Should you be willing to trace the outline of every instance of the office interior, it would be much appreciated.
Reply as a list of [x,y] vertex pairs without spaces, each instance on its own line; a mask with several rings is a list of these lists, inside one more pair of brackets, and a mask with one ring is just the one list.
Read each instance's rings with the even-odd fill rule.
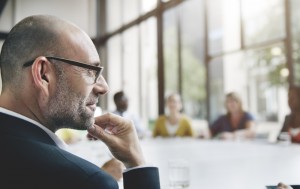
[[300,85],[300,29],[298,21],[300,17],[300,0],[144,0],[48,0],[0,0],[0,48],[11,27],[25,17],[34,14],[48,14],[72,21],[87,32],[94,42],[99,52],[102,63],[105,68],[103,74],[109,84],[110,90],[106,95],[100,97],[99,105],[104,113],[115,110],[113,99],[114,92],[125,90],[129,98],[129,108],[131,112],[136,112],[141,119],[145,128],[152,129],[155,119],[161,114],[165,113],[165,97],[171,93],[176,92],[182,95],[184,113],[191,118],[195,130],[207,129],[208,125],[220,115],[225,112],[224,103],[226,93],[234,91],[241,95],[244,108],[253,114],[259,131],[269,133],[281,127],[285,116],[290,111],[287,102],[287,90],[290,85]]

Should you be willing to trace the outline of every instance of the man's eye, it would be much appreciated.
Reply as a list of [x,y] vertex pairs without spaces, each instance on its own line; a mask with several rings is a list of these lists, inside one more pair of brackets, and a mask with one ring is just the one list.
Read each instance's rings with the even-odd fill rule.
[[96,75],[96,71],[92,70],[88,70],[88,75],[94,78]]

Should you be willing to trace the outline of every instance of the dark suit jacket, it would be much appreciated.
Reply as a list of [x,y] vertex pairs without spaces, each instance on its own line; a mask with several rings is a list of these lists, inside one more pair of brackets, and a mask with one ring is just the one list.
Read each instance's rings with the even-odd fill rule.
[[[119,184],[109,175],[93,164],[58,147],[48,134],[36,125],[26,121],[0,112],[0,188],[19,189],[95,189],[117,189]],[[142,168],[129,171],[124,174],[124,189],[160,189],[158,169],[154,167],[149,168]]]

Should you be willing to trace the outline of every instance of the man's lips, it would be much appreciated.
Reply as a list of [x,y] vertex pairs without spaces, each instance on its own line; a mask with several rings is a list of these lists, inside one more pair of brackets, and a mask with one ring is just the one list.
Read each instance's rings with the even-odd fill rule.
[[96,106],[97,102],[91,102],[93,103],[88,103],[87,106],[88,107],[93,111],[97,110],[96,109]]

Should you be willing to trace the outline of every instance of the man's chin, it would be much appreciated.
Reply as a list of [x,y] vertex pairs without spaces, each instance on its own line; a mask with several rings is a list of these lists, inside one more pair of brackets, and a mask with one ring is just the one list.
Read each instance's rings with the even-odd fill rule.
[[83,118],[80,120],[86,120],[85,122],[81,122],[78,126],[77,124],[74,129],[79,130],[87,130],[87,128],[91,127],[94,123],[94,119],[93,115],[91,115],[87,118]]

